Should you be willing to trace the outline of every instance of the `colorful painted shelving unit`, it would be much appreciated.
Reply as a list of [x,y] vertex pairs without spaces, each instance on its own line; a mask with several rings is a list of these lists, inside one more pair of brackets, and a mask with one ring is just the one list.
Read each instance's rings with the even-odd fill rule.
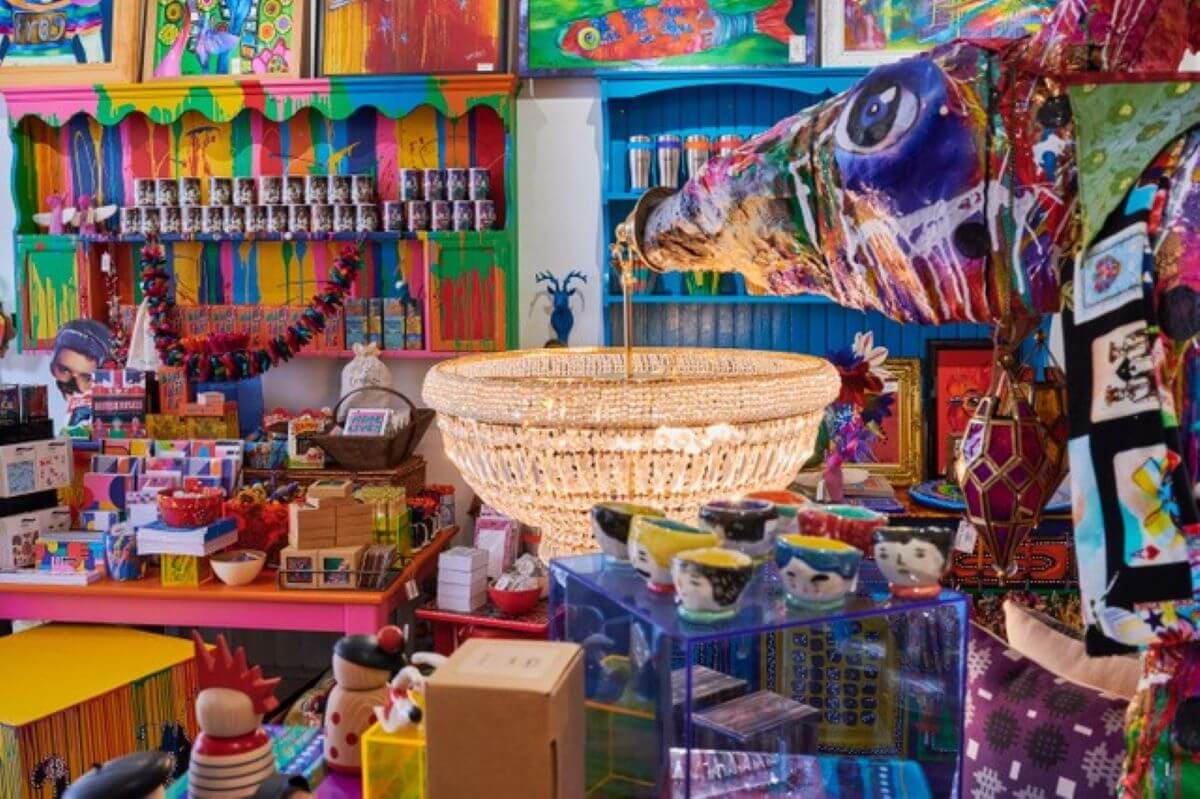
[[[141,236],[42,234],[32,219],[52,193],[64,194],[70,206],[86,195],[97,205],[134,206],[134,178],[273,176],[288,174],[369,174],[375,177],[380,201],[399,199],[399,168],[485,167],[489,170],[498,229],[466,232],[163,236],[180,305],[244,307],[248,314],[304,305],[323,279],[328,266],[348,241],[363,241],[365,262],[355,295],[361,298],[396,298],[400,279],[422,306],[424,342],[420,349],[387,350],[385,356],[425,358],[462,351],[507,349],[517,343],[515,76],[367,77],[214,83],[165,83],[6,91],[16,163],[14,181],[20,348],[47,349],[62,322],[80,316],[106,319],[106,298],[101,263],[106,252],[116,265],[122,304],[140,303],[137,258]],[[329,357],[349,355],[344,347],[324,347],[311,354]]]
[[[608,261],[614,226],[628,216],[642,192],[630,190],[628,141],[632,135],[706,134],[714,144],[721,134],[737,134],[745,138],[767,129],[781,119],[855,85],[866,70],[842,68],[791,68],[692,73],[610,73],[601,77],[604,175],[602,180],[605,247],[601,260],[606,266],[603,292],[605,344],[623,342],[622,301],[619,277]],[[646,346],[712,346],[781,350],[821,354],[850,344],[858,331],[873,330],[875,343],[887,347],[894,357],[923,357],[929,340],[991,338],[988,326],[961,324],[938,326],[899,325],[879,315],[842,308],[818,295],[783,297],[749,295],[740,276],[641,273],[634,299],[634,342]]]

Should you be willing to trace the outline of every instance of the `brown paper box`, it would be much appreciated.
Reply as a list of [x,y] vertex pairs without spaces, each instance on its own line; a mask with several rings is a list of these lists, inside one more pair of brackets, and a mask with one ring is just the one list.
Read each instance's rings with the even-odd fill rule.
[[[428,795],[431,799],[462,799],[467,796],[494,799],[578,799],[584,796],[584,667],[581,647],[566,643],[475,639],[466,641],[429,680],[426,692]],[[464,756],[469,758],[470,768],[464,768]]]

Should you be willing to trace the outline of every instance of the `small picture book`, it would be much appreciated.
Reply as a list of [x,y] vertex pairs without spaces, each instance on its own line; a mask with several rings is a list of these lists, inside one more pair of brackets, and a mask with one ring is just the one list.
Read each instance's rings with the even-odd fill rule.
[[391,409],[379,409],[353,408],[347,414],[344,426],[344,435],[351,436],[382,436],[388,434],[391,424],[392,413]]

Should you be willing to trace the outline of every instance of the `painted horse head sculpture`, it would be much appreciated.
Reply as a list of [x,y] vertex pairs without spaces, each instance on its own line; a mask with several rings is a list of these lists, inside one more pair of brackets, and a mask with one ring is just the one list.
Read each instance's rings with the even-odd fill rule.
[[725,157],[715,158],[677,194],[650,192],[635,212],[634,250],[651,268],[734,271],[742,273],[753,290],[773,294],[820,293],[849,308],[876,310],[897,321],[931,324],[962,321],[986,322],[1053,312],[1059,309],[1061,263],[1080,251],[1073,117],[1062,78],[1083,71],[1133,72],[1174,71],[1188,48],[1189,0],[1063,0],[1037,34],[1018,40],[954,41],[923,55],[873,69],[855,88],[790,116]]

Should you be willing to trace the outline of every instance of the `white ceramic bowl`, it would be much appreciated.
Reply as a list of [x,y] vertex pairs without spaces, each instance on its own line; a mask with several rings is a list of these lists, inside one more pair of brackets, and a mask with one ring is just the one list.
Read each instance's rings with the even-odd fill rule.
[[257,550],[231,550],[212,555],[210,561],[214,574],[224,583],[231,586],[239,586],[249,584],[259,575],[265,565],[265,553]]

